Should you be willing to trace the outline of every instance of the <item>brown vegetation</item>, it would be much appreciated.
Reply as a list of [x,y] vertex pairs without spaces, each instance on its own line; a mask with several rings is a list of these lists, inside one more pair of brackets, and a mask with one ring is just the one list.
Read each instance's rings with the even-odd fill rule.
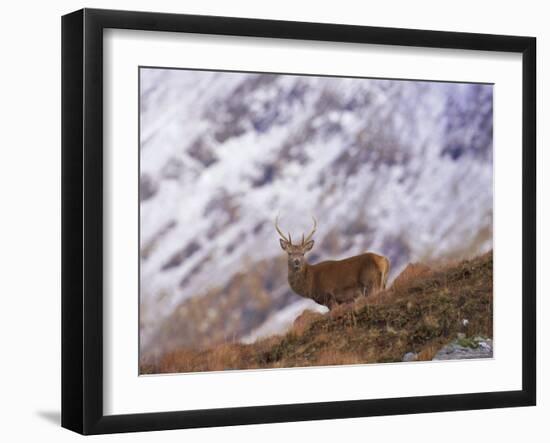
[[[492,338],[493,324],[493,258],[490,252],[475,259],[435,269],[419,265],[408,266],[392,287],[352,303],[339,306],[324,315],[306,312],[296,319],[293,328],[283,336],[273,337],[248,345],[238,343],[224,344],[201,350],[181,349],[168,353],[156,364],[141,365],[141,373],[166,373],[263,368],[295,367],[392,362],[401,361],[404,353],[415,352],[420,360],[430,360],[441,347],[455,338],[460,331],[468,337],[480,335]],[[463,319],[469,320],[465,327]]]
[[401,290],[405,288],[410,285],[412,280],[429,275],[431,271],[430,267],[424,264],[420,263],[409,263],[405,268],[396,278],[393,282],[392,286],[394,290]]

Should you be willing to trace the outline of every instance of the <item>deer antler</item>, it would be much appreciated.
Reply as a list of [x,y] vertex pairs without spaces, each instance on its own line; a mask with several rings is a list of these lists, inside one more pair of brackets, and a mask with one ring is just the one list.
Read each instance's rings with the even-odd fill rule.
[[317,222],[314,216],[312,216],[313,222],[314,223],[312,231],[308,234],[308,235],[304,240],[304,235],[302,235],[302,245],[304,245],[311,240],[311,239],[316,231],[317,226]]
[[288,238],[282,233],[278,226],[278,222],[279,216],[278,214],[275,221],[275,227],[277,231],[282,238],[284,240],[290,244],[292,244],[291,236],[289,232],[288,234]]

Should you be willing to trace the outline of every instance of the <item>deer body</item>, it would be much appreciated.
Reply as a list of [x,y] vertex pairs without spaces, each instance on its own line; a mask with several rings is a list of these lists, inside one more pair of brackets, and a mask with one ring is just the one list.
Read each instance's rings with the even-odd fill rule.
[[276,224],[276,229],[283,238],[280,240],[281,246],[288,254],[288,279],[291,289],[300,296],[311,299],[320,304],[326,306],[330,309],[336,305],[350,302],[361,296],[365,296],[375,290],[384,289],[386,284],[389,271],[390,263],[386,257],[369,252],[337,261],[326,261],[316,264],[308,264],[304,254],[310,251],[314,243],[311,239],[315,231],[316,223],[314,218],[315,225],[312,232],[308,235],[307,239],[303,237],[301,244],[293,245],[289,234],[287,239],[281,232]]

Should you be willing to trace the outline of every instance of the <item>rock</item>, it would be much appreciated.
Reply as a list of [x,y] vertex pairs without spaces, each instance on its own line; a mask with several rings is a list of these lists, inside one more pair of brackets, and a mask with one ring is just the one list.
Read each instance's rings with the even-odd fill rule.
[[480,337],[476,337],[472,339],[460,338],[450,343],[439,350],[433,358],[433,360],[443,360],[466,359],[491,358],[493,357],[493,352],[492,339]]
[[484,349],[489,350],[491,349],[491,345],[488,343],[484,341],[483,341],[479,343],[479,347],[483,348]]
[[408,362],[415,361],[418,359],[418,355],[416,353],[412,352],[408,352],[403,356],[402,361],[404,362]]
[[167,179],[176,180],[181,176],[185,168],[183,161],[176,157],[172,157],[163,165],[161,172],[162,176]]
[[154,180],[150,175],[146,174],[142,174],[140,178],[139,187],[139,198],[141,202],[151,199],[157,192],[159,188],[158,183],[154,181]]

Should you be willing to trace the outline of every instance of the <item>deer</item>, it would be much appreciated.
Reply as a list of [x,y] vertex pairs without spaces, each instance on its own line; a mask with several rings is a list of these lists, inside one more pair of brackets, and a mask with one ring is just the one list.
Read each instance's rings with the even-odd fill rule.
[[290,233],[286,237],[279,227],[278,215],[275,220],[275,228],[280,237],[280,246],[288,254],[288,282],[292,290],[298,295],[312,300],[331,309],[338,305],[352,302],[361,297],[365,297],[374,292],[385,289],[391,262],[387,257],[370,252],[367,252],[341,260],[332,260],[320,262],[316,264],[309,264],[304,256],[314,247],[313,236],[317,228],[317,220],[312,216],[313,228],[307,236],[302,235],[301,243],[293,244]]

